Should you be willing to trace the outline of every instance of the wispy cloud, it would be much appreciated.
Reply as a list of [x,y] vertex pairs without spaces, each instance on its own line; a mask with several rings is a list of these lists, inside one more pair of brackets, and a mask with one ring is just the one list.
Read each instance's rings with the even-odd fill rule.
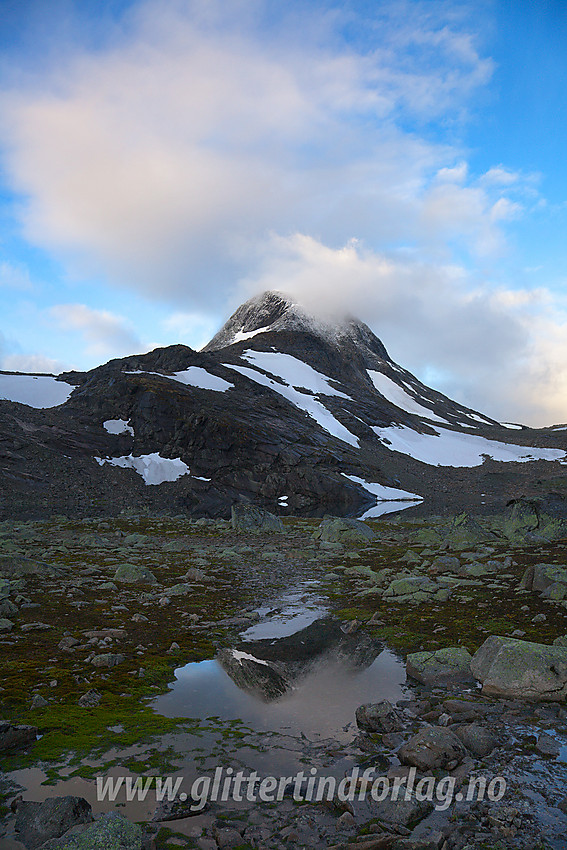
[[51,307],[48,312],[64,332],[79,332],[85,343],[87,353],[100,357],[106,357],[119,356],[138,352],[144,348],[137,335],[127,320],[106,310],[95,310],[82,304],[62,304]]
[[22,291],[30,291],[35,288],[30,277],[28,269],[24,266],[15,264],[5,261],[0,261],[0,288],[12,289]]

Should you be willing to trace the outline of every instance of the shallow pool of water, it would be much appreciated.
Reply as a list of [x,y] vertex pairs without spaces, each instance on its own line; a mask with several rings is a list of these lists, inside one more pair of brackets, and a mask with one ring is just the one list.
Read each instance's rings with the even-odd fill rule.
[[[262,695],[239,687],[216,659],[186,665],[177,669],[170,691],[153,701],[153,709],[169,717],[177,716],[202,718],[217,716],[224,720],[240,719],[257,731],[265,730],[320,737],[343,737],[348,727],[351,740],[356,708],[361,704],[386,699],[395,702],[405,696],[406,673],[403,661],[389,649],[379,646],[375,652],[356,657],[356,637],[352,640],[353,658],[348,655],[349,646],[336,652],[336,643],[323,650],[303,666],[296,664],[293,675],[293,687],[279,699],[267,701]],[[314,626],[328,614],[328,601],[321,596],[318,581],[308,581],[290,589],[277,598],[257,609],[261,620],[240,634],[241,641],[272,641],[271,647],[279,640],[302,633],[308,626]],[[283,663],[294,661],[283,656]],[[311,638],[307,630],[306,641]]]

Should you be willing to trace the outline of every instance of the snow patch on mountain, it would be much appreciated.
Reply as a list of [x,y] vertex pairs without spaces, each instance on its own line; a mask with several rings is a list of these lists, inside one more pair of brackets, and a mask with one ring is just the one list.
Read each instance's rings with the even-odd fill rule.
[[349,396],[331,386],[329,382],[329,378],[294,356],[278,352],[259,352],[252,350],[246,350],[241,357],[259,369],[281,378],[285,383],[297,389],[304,388],[316,395],[329,395],[351,400]]
[[102,466],[107,463],[113,466],[128,469],[132,469],[142,476],[146,485],[157,485],[178,480],[182,476],[190,473],[189,467],[179,458],[174,459],[164,458],[158,453],[154,453],[134,457],[132,454],[116,458],[106,458],[94,457],[98,464]]
[[[289,401],[298,408],[304,411],[312,418],[325,430],[334,437],[354,447],[359,449],[359,439],[344,427],[318,399],[311,395],[303,393],[286,383],[280,383],[253,368],[239,365],[226,363],[225,366],[234,370],[257,383],[274,391]],[[327,395],[334,394],[327,391]],[[341,393],[343,397],[348,398]],[[339,394],[336,390],[335,394]]]
[[449,424],[447,419],[441,418],[430,409],[423,406],[412,396],[408,393],[398,384],[381,372],[374,370],[366,370],[374,386],[381,395],[388,401],[406,412],[435,421]]
[[224,392],[234,387],[234,385],[223,379],[209,372],[202,367],[192,366],[187,369],[176,372],[170,375],[166,375],[158,372],[138,370],[128,371],[124,374],[141,374],[154,375],[201,389],[210,390],[218,392]]
[[127,420],[117,419],[115,420],[107,420],[103,422],[103,427],[109,434],[118,435],[125,433],[127,433],[134,436],[134,431]]
[[407,455],[431,466],[471,467],[483,464],[485,454],[497,461],[510,462],[526,462],[534,460],[564,460],[567,456],[564,450],[557,449],[530,447],[504,443],[468,433],[463,433],[441,428],[433,434],[422,434],[408,427],[395,425],[384,428],[373,426],[372,429],[388,449]]
[[56,380],[53,376],[44,375],[40,376],[24,374],[20,375],[0,374],[0,399],[23,404],[36,409],[46,409],[58,406],[66,402],[74,391],[76,387],[65,382]]
[[271,329],[268,325],[248,332],[240,331],[234,333],[231,344],[235,344],[239,342],[247,340],[261,333],[267,332]]

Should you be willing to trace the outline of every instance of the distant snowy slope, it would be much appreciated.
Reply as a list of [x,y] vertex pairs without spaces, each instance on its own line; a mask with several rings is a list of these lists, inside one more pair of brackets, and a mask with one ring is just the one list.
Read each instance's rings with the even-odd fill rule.
[[45,409],[58,406],[67,401],[76,387],[72,385],[56,380],[54,376],[49,376],[0,374],[0,399],[23,404],[38,409]]
[[440,428],[433,434],[423,434],[405,426],[398,425],[385,428],[373,427],[372,429],[389,449],[409,456],[426,464],[435,466],[472,467],[482,464],[485,455],[502,462],[526,462],[531,460],[564,461],[567,455],[565,451],[559,449],[528,447],[491,440],[481,436]]
[[369,376],[374,386],[383,397],[402,410],[431,420],[448,424],[447,419],[440,417],[429,408],[423,406],[400,385],[381,372],[374,370],[367,370]]

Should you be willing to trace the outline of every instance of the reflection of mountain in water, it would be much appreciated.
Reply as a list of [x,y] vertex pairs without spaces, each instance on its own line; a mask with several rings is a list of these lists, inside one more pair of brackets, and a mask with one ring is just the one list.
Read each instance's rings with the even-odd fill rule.
[[259,696],[266,701],[276,700],[294,688],[297,682],[317,666],[337,664],[348,669],[364,669],[371,665],[383,648],[381,643],[363,634],[355,635],[343,633],[340,622],[331,616],[316,621],[305,628],[289,636],[243,642],[236,647],[221,650],[217,657],[218,662],[239,688]]

